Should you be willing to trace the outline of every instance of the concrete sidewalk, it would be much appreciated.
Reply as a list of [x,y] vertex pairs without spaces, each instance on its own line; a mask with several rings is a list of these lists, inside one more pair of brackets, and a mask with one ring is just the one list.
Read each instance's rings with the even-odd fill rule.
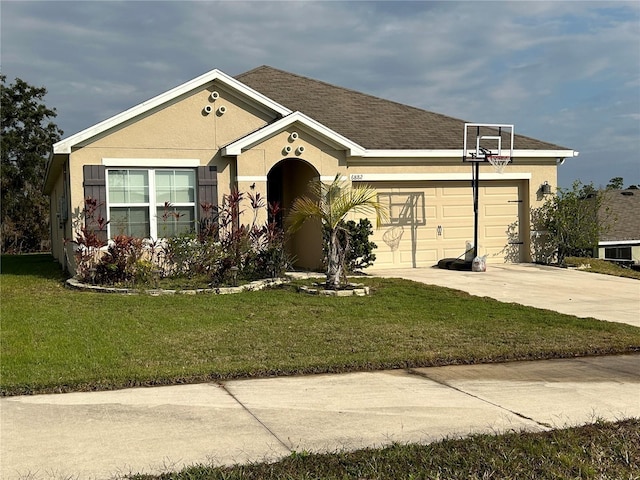
[[370,269],[366,272],[376,276],[404,278],[424,283],[462,290],[477,296],[487,296],[501,301],[548,309],[580,317],[590,317],[602,320],[625,323],[640,327],[640,280],[598,274],[572,269],[565,269],[534,264],[488,264],[486,272],[473,272],[444,270],[430,267],[410,269]]
[[501,432],[521,429],[536,431],[591,422],[597,418],[613,420],[640,416],[640,355],[414,369],[377,372],[231,381],[223,383],[132,389],[117,391],[0,398],[1,430],[1,479],[79,478],[104,479],[129,473],[157,473],[199,463],[229,464],[281,458],[295,451],[331,451],[386,445],[392,442],[429,442],[450,436],[462,436],[477,432]]

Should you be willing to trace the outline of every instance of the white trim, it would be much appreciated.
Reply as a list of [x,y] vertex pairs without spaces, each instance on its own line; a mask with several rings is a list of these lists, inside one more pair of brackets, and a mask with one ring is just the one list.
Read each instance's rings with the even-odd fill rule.
[[640,239],[636,239],[638,240],[632,240],[610,241],[602,241],[598,243],[598,247],[605,246],[626,245],[640,245]]
[[297,111],[285,117],[262,128],[222,148],[221,151],[222,156],[235,156],[239,155],[244,151],[262,142],[285,129],[295,123],[305,126],[313,132],[329,140],[335,144],[347,150],[349,156],[362,156],[366,150],[363,147],[298,111]]
[[[353,182],[365,182],[388,181],[398,182],[409,181],[438,181],[445,180],[464,181],[473,179],[471,173],[402,173],[392,174],[394,173],[380,174],[363,173],[361,174],[351,174],[349,178]],[[494,173],[482,173],[479,180],[530,180],[532,177],[531,173]]]
[[235,179],[238,182],[266,182],[268,178],[267,176],[236,176]]
[[54,144],[53,149],[53,154],[70,154],[72,147],[106,131],[190,92],[218,80],[223,84],[281,115],[287,115],[292,112],[285,107],[229,76],[218,69],[214,69],[204,74],[122,112]]
[[[381,150],[366,150],[362,156],[365,158],[426,158],[455,158],[462,159],[463,149],[452,149],[448,150],[444,149],[424,150],[403,150],[383,149]],[[522,150],[514,149],[513,155],[514,159],[523,158],[556,158],[577,157],[579,152],[572,150]]]
[[[151,167],[149,168],[141,168],[136,165],[130,170],[143,170],[147,172],[148,184],[148,201],[139,203],[115,202],[111,202],[110,198],[109,179],[109,172],[117,170],[122,164],[107,167],[105,179],[107,213],[107,235],[110,240],[113,236],[111,218],[111,208],[133,208],[142,207],[146,208],[149,216],[149,239],[159,239],[158,226],[158,217],[157,210],[163,206],[164,202],[157,202],[156,173],[163,170]],[[174,166],[173,171],[188,171],[194,175],[194,202],[171,202],[172,207],[184,207],[193,209],[195,225],[197,229],[198,213],[197,207],[198,205],[198,177],[196,172],[192,169]]]
[[[328,175],[330,176],[324,175],[325,176],[320,175],[319,180],[322,182],[333,182],[337,176],[333,175]],[[349,178],[348,177],[344,175],[340,175],[339,181],[345,181]],[[315,177],[314,180],[318,180],[318,177]]]
[[376,157],[383,158],[462,158],[462,150],[447,150],[443,149],[437,150],[403,150],[383,149],[381,150],[366,150],[362,156],[366,158]]
[[199,159],[184,159],[174,158],[168,159],[146,158],[102,158],[102,164],[106,167],[138,167],[151,168],[155,167],[188,168],[192,168],[197,167],[201,164]]

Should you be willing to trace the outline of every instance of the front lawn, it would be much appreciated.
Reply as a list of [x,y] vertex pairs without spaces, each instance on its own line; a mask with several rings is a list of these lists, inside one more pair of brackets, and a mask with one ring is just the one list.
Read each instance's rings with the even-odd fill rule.
[[363,279],[373,290],[371,297],[326,298],[300,294],[291,287],[232,295],[131,296],[70,291],[63,286],[61,271],[49,255],[2,256],[0,368],[1,395],[118,388],[130,386],[195,382],[226,378],[393,368],[632,352],[640,350],[640,329],[628,325],[578,318],[553,312],[475,297],[459,291],[395,279]]
[[617,264],[613,262],[595,258],[577,257],[566,257],[564,263],[570,267],[576,267],[589,272],[609,275],[636,279],[640,280],[640,271],[625,267]]

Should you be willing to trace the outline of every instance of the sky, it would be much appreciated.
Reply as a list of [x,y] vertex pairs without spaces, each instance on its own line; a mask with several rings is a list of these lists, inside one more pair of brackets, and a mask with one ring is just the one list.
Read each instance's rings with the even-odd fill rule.
[[0,70],[11,84],[17,76],[32,85],[47,87],[46,105],[57,110],[56,124],[69,136],[215,68],[233,76],[263,64],[358,91],[476,123],[514,124],[515,132],[581,152],[558,168],[559,186],[568,188],[576,180],[604,187],[612,177],[623,177],[625,186],[640,183],[640,2],[518,1],[499,2],[297,1],[280,2],[132,1],[0,1]]

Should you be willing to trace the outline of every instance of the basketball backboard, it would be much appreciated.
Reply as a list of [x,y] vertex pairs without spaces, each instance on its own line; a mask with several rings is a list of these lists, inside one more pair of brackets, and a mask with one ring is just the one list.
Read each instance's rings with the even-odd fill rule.
[[463,150],[463,162],[483,162],[488,161],[488,156],[508,157],[513,160],[514,138],[514,126],[511,124],[493,124],[465,123]]

